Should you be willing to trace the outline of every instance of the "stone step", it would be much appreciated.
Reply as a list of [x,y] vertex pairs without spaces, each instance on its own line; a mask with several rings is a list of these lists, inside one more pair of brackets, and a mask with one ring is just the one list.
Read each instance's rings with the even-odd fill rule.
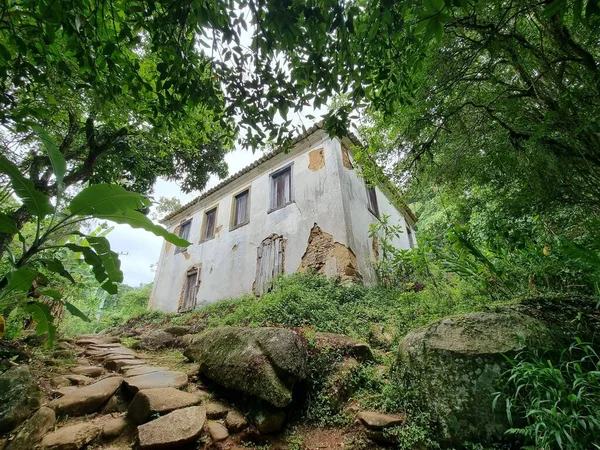
[[172,387],[179,389],[185,387],[188,383],[188,376],[182,372],[165,370],[167,371],[159,371],[131,377],[125,378],[124,384],[129,391],[134,394],[138,392],[139,390],[159,388]]
[[62,415],[76,416],[89,414],[98,411],[110,398],[121,385],[124,379],[116,376],[103,379],[93,384],[78,388],[68,390],[63,397],[51,401],[47,406],[55,411],[57,414]]
[[201,406],[194,406],[176,410],[168,414],[138,427],[137,431],[138,437],[139,450],[152,450],[173,448],[174,449],[193,442],[202,434],[206,418],[205,409]]

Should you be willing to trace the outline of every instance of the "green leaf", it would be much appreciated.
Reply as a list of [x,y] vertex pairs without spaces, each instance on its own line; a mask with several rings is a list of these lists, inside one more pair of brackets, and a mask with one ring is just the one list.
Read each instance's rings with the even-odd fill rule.
[[15,222],[11,217],[6,214],[0,213],[0,232],[5,233],[11,234],[15,234],[18,233],[18,229]]
[[7,275],[8,283],[4,290],[6,292],[14,291],[18,291],[27,292],[38,275],[38,271],[25,267],[21,267]]
[[40,259],[40,261],[46,268],[52,272],[56,273],[71,281],[71,283],[75,284],[75,281],[71,274],[67,271],[61,261],[55,258],[50,259]]
[[74,252],[82,254],[86,263],[92,267],[92,271],[96,279],[104,290],[111,294],[116,294],[118,290],[117,285],[111,280],[106,272],[105,268],[101,259],[94,251],[92,248],[70,243],[63,245]]
[[130,210],[140,210],[151,205],[150,200],[140,194],[129,191],[118,185],[110,184],[95,184],[87,187],[73,198],[68,208],[73,215],[88,215],[98,217],[101,215],[112,214],[123,211]]
[[73,315],[80,318],[85,321],[87,322],[91,322],[91,319],[85,314],[70,302],[65,301],[63,302],[68,311]]
[[107,215],[103,215],[95,216],[98,218],[112,221],[121,224],[127,224],[134,228],[141,228],[163,238],[169,242],[179,247],[187,247],[191,245],[191,243],[169,232],[164,228],[155,224],[147,217],[143,214],[137,211],[123,211],[118,213]]
[[103,265],[110,280],[120,283],[123,281],[123,274],[120,268],[121,264],[117,253],[111,250],[109,241],[104,237],[85,236],[89,243],[94,249],[102,261]]
[[46,305],[42,303],[33,301],[24,305],[24,309],[32,315],[33,320],[37,323],[36,330],[36,335],[43,335],[44,333],[48,333],[48,340],[46,343],[47,346],[52,346],[55,337],[56,327],[53,323],[54,318],[51,313],[50,308]]
[[36,124],[32,124],[31,127],[42,141],[50,159],[56,179],[57,189],[62,190],[62,184],[67,168],[66,161],[59,148],[51,137],[43,128]]
[[37,292],[41,295],[47,296],[52,298],[56,300],[58,300],[62,299],[62,294],[58,291],[54,289],[49,289],[39,290],[38,288]]
[[4,156],[0,154],[0,172],[5,174],[10,178],[12,187],[15,193],[23,202],[30,213],[41,219],[45,216],[52,213],[54,209],[50,203],[48,196],[36,190],[33,182],[29,179],[23,176],[16,165]]

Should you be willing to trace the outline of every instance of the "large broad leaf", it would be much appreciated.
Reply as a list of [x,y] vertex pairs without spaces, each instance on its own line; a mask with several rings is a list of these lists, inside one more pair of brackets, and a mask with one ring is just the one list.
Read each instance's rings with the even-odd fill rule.
[[61,261],[55,258],[50,259],[40,259],[40,261],[45,267],[47,269],[62,276],[67,279],[72,283],[75,284],[75,281],[71,274],[67,271]]
[[0,315],[0,340],[1,340],[5,332],[5,321],[3,317],[3,316]]
[[62,183],[66,172],[67,166],[66,161],[55,142],[45,130],[37,124],[34,124],[30,126],[42,141],[50,159],[56,179],[57,190],[62,193]]
[[103,237],[86,236],[86,238],[89,243],[94,249],[102,261],[103,265],[110,280],[121,283],[123,280],[123,274],[120,268],[121,263],[117,253],[111,250],[109,242],[107,238]]
[[101,215],[112,214],[123,211],[130,211],[140,210],[147,207],[151,204],[150,200],[140,194],[128,191],[119,185],[107,184],[96,184],[87,187],[76,196],[72,200],[68,208],[72,215],[88,215],[98,217]]
[[14,220],[9,216],[5,214],[1,213],[0,214],[0,232],[5,233],[11,234],[15,234],[19,231]]
[[27,292],[31,287],[33,282],[37,277],[39,273],[37,271],[24,267],[22,267],[14,271],[7,275],[8,283],[4,290],[5,292],[18,291]]
[[116,294],[118,290],[115,281],[110,279],[103,264],[102,260],[95,252],[92,248],[70,243],[63,245],[74,252],[82,254],[86,263],[91,266],[96,280],[100,283],[102,288],[110,294]]
[[169,232],[161,226],[155,224],[147,217],[143,214],[137,211],[123,211],[116,213],[96,216],[98,218],[108,220],[121,224],[127,224],[134,228],[140,228],[162,237],[169,242],[179,247],[187,247],[192,244],[186,240],[181,238],[174,234]]
[[0,154],[0,172],[6,174],[10,178],[12,187],[15,193],[23,202],[30,213],[41,219],[55,210],[50,203],[48,196],[36,190],[32,181],[24,176],[19,170],[17,166],[5,157]]
[[80,318],[85,321],[87,322],[91,322],[90,318],[75,306],[71,303],[67,301],[63,302],[68,311],[73,315]]
[[51,313],[50,308],[46,305],[42,303],[33,301],[34,302],[29,302],[24,305],[24,309],[31,314],[33,319],[36,323],[36,334],[39,335],[48,334],[48,339],[46,343],[47,346],[52,346],[55,337],[56,327],[53,322],[54,318]]

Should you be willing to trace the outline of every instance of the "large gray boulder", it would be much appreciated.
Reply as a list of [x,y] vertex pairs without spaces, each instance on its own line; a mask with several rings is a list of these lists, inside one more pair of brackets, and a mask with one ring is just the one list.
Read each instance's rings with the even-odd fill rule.
[[27,418],[33,410],[39,408],[41,401],[41,395],[38,387],[33,378],[27,365],[22,365],[9,369],[0,376],[0,434],[8,432],[13,429]]
[[289,329],[277,328],[246,328],[227,327],[209,330],[197,336],[183,353],[187,358],[200,364],[200,372],[222,386],[253,395],[266,401],[277,407],[286,407],[292,401],[292,390],[296,382],[306,377],[306,364],[307,354],[305,346],[297,333]]
[[503,355],[513,356],[525,348],[543,348],[551,346],[553,341],[552,333],[545,323],[520,312],[507,310],[495,312],[479,312],[446,318],[408,334],[400,344],[398,359],[399,374],[401,381],[418,402],[420,407],[428,411],[440,430],[439,440],[455,443],[470,441],[484,442],[500,439],[509,427],[503,406],[494,411],[492,407],[494,396],[502,387],[502,375],[509,367]]

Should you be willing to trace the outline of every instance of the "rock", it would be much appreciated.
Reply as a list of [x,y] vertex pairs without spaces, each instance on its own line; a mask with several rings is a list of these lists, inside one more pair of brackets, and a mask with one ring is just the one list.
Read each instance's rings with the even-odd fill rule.
[[251,419],[258,431],[262,434],[268,434],[277,432],[281,430],[285,421],[286,416],[284,411],[271,408],[255,408],[251,413]]
[[128,416],[137,424],[141,424],[147,422],[153,414],[164,414],[177,409],[195,405],[201,402],[202,398],[200,395],[187,393],[171,387],[165,388],[139,390],[128,407]]
[[204,407],[198,406],[193,406],[174,411],[166,415],[138,427],[138,441],[140,450],[148,450],[176,448],[195,441],[202,433],[206,418]]
[[389,349],[392,344],[393,339],[391,334],[387,332],[383,326],[374,322],[371,326],[368,339],[370,344],[378,348]]
[[56,376],[58,377],[53,377],[50,381],[50,385],[54,388],[60,388],[65,387],[73,385],[72,384],[70,380],[63,376]]
[[232,408],[220,402],[212,400],[208,402],[205,406],[207,418],[212,420],[224,418],[227,414]]
[[71,358],[75,357],[75,353],[71,350],[66,350],[58,349],[60,350],[55,350],[52,354],[54,358]]
[[111,440],[116,438],[122,435],[126,430],[129,427],[130,423],[125,417],[120,417],[111,419],[105,423],[102,428],[102,438],[106,440]]
[[169,327],[164,329],[165,332],[177,337],[182,336],[183,336],[189,333],[191,328],[186,326],[171,326]]
[[218,422],[208,422],[206,427],[209,434],[213,442],[214,443],[222,441],[229,437],[229,433],[227,428]]
[[369,345],[365,343],[344,335],[332,333],[317,332],[319,333],[315,333],[315,344],[317,349],[321,351],[332,351],[344,357],[350,357],[362,362],[370,362],[375,360]]
[[402,414],[387,414],[374,411],[362,411],[356,416],[362,425],[369,429],[376,430],[382,430],[386,428],[402,425],[406,423],[406,415]]
[[287,406],[291,401],[293,388],[296,382],[306,377],[306,363],[307,355],[305,347],[299,336],[292,330],[280,328],[246,328],[226,327],[208,330],[197,337],[184,353],[187,358],[200,364],[200,372],[222,386],[251,394],[278,407]]
[[439,426],[438,440],[451,443],[458,443],[466,441],[487,442],[499,440],[509,427],[504,408],[491,409],[495,392],[501,390],[501,374],[510,367],[503,355],[513,356],[525,348],[548,347],[552,345],[551,333],[545,324],[538,320],[518,312],[508,310],[497,312],[478,312],[443,319],[406,335],[400,345],[398,357],[399,381],[419,399],[421,406]]
[[227,427],[231,432],[236,433],[241,431],[247,427],[248,423],[244,415],[236,410],[230,410],[227,414],[225,418],[225,423]]
[[97,437],[100,432],[100,428],[94,424],[86,422],[63,427],[52,433],[45,435],[39,447],[43,450],[79,450]]
[[327,402],[331,411],[335,411],[341,409],[354,393],[356,389],[356,385],[355,376],[360,369],[360,364],[355,358],[345,358],[344,360],[336,364],[327,379],[322,388],[322,392],[321,396],[323,400]]
[[0,375],[0,434],[8,432],[13,429],[29,416],[31,412],[40,406],[41,402],[41,395],[38,387],[31,375],[28,365],[20,365],[22,366],[13,367]]
[[179,389],[185,387],[188,382],[188,378],[186,374],[176,371],[159,371],[127,378],[125,380],[125,384],[130,393],[136,394],[139,390],[148,389],[171,387]]
[[116,353],[112,353],[112,352],[107,355],[108,356],[103,357],[104,364],[111,361],[129,359],[134,360],[138,360],[133,352],[129,353],[120,353],[122,352]]
[[126,369],[124,368],[131,368],[135,366],[140,366],[145,364],[144,361],[139,360],[135,359],[118,359],[114,360],[111,360],[104,363],[105,368],[109,370],[116,371],[121,371]]
[[123,398],[117,392],[107,402],[102,409],[101,413],[104,414],[119,413],[127,411],[127,404]]
[[30,419],[28,419],[13,440],[11,440],[5,450],[31,450],[54,425],[56,420],[55,412],[51,409],[46,407],[42,407],[36,411]]
[[79,366],[72,369],[70,370],[73,374],[86,376],[95,378],[103,374],[103,370],[101,367],[95,366]]
[[78,388],[76,390],[68,392],[62,397],[49,402],[48,407],[52,408],[57,414],[64,415],[75,416],[89,414],[98,411],[110,398],[120,386],[123,381],[122,377],[109,377],[90,385]]
[[131,346],[135,349],[143,350],[154,351],[165,348],[171,347],[175,344],[176,340],[175,336],[162,330],[154,330],[141,336],[140,340]]
[[125,370],[125,377],[131,377],[155,372],[168,370],[167,368],[163,367],[141,366],[137,366]]
[[66,374],[65,377],[72,385],[76,385],[80,386],[89,384],[93,382],[93,378],[88,377],[83,375],[71,374]]

